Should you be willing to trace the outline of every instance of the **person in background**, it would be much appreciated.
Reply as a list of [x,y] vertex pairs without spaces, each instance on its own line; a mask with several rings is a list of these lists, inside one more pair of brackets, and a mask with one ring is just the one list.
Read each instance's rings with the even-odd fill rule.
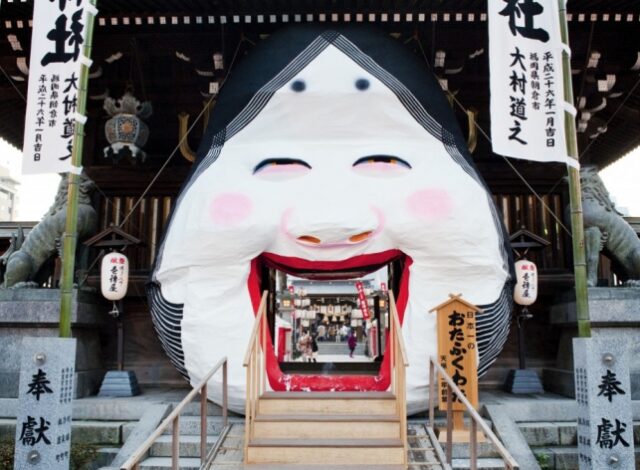
[[326,327],[322,324],[321,323],[318,327],[317,332],[317,340],[320,341],[325,341],[326,339]]
[[346,324],[343,324],[341,328],[340,329],[340,341],[344,341],[348,336],[350,331]]
[[316,362],[317,362],[318,351],[319,349],[317,341],[317,335],[313,335],[312,337],[311,335],[311,361],[315,363]]
[[349,357],[352,358],[354,357],[354,352],[356,348],[357,344],[357,338],[354,331],[352,330],[351,330],[347,339],[347,343],[350,351],[350,353]]
[[302,335],[298,341],[297,348],[302,353],[303,362],[310,362],[312,354],[311,345],[312,339],[308,331],[304,330]]

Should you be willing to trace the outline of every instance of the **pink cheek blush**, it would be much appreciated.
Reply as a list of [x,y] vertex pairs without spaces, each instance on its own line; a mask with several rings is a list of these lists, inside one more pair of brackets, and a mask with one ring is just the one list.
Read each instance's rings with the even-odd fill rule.
[[209,206],[209,213],[212,221],[218,225],[234,225],[238,224],[247,218],[250,214],[252,210],[252,201],[245,195],[237,193],[224,193],[215,197],[211,202]]
[[414,216],[427,221],[434,221],[445,218],[453,212],[453,202],[448,192],[441,189],[423,189],[412,194],[407,198],[406,203],[409,210]]

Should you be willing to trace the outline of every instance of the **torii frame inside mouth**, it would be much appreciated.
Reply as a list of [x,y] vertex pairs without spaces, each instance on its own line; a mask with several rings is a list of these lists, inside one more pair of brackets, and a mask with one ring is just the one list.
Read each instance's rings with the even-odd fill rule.
[[[372,272],[396,260],[404,261],[396,302],[399,319],[402,325],[408,298],[409,270],[412,260],[399,250],[389,250],[383,252],[356,256],[342,261],[311,261],[300,258],[283,256],[271,253],[264,253],[252,261],[248,284],[254,314],[257,314],[261,298],[261,283],[260,274],[264,266],[277,269],[292,275],[309,278],[326,280],[352,278]],[[271,336],[268,332],[266,358],[267,356],[267,375],[271,388],[276,391],[385,391],[390,385],[390,354],[385,354],[377,376],[357,375],[300,375],[283,373],[276,358]]]

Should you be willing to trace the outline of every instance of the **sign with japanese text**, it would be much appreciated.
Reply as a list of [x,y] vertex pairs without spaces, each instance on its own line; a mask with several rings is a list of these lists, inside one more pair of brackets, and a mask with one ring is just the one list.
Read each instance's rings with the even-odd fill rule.
[[511,157],[544,162],[568,162],[564,126],[564,97],[562,67],[562,45],[557,2],[549,0],[496,0],[488,3],[489,32],[491,137],[494,152]]
[[362,282],[358,281],[355,284],[358,294],[359,305],[362,312],[363,318],[365,321],[370,319],[370,312],[366,296]]
[[[481,311],[473,305],[465,301],[459,296],[451,295],[449,300],[430,311],[436,311],[437,317],[438,341],[438,360],[443,368],[473,406],[478,407],[478,386],[477,367],[478,363],[476,329],[476,314]],[[441,377],[438,385],[439,395],[439,408],[444,411],[447,407],[447,384]],[[467,409],[453,394],[453,410],[460,411]]]
[[14,468],[45,469],[68,469],[70,462],[70,451],[72,402],[74,394],[74,386],[76,347],[76,340],[72,338],[46,338],[24,337],[22,345],[18,408],[16,423]]
[[59,173],[70,171],[77,106],[81,64],[83,60],[82,52],[86,33],[86,20],[88,12],[93,9],[88,0],[42,0],[34,3],[32,42],[29,69],[29,77],[27,107],[25,121],[23,174]]
[[525,260],[520,260],[515,263],[516,281],[514,288],[514,299],[517,304],[523,306],[527,306],[531,305],[537,300],[538,284],[538,279],[537,266],[531,261],[524,259]]
[[101,291],[103,296],[107,299],[112,301],[121,300],[126,294],[128,286],[129,266],[128,258],[123,254],[116,252],[111,252],[104,256],[101,265]]
[[607,468],[634,468],[634,450],[630,371],[629,366],[631,345],[620,338],[593,337],[595,338],[573,338],[574,362],[575,395],[578,408],[578,460],[580,470],[597,470]]

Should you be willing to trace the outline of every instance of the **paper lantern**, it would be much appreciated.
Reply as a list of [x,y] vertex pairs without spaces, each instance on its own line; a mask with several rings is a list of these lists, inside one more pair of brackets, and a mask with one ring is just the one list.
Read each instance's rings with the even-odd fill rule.
[[301,325],[304,327],[308,327],[309,325],[309,320],[304,319],[301,321]]
[[351,323],[350,323],[352,327],[357,327],[358,325],[358,320],[351,320]]
[[520,260],[515,263],[516,281],[514,288],[514,301],[521,306],[528,306],[533,304],[537,298],[537,268],[535,264],[528,260]]
[[129,269],[129,259],[124,255],[117,252],[111,252],[103,257],[101,265],[101,291],[103,296],[110,301],[118,301],[125,297],[128,285]]
[[301,299],[297,298],[295,299],[294,300],[294,306],[298,307],[301,306],[302,302]]

